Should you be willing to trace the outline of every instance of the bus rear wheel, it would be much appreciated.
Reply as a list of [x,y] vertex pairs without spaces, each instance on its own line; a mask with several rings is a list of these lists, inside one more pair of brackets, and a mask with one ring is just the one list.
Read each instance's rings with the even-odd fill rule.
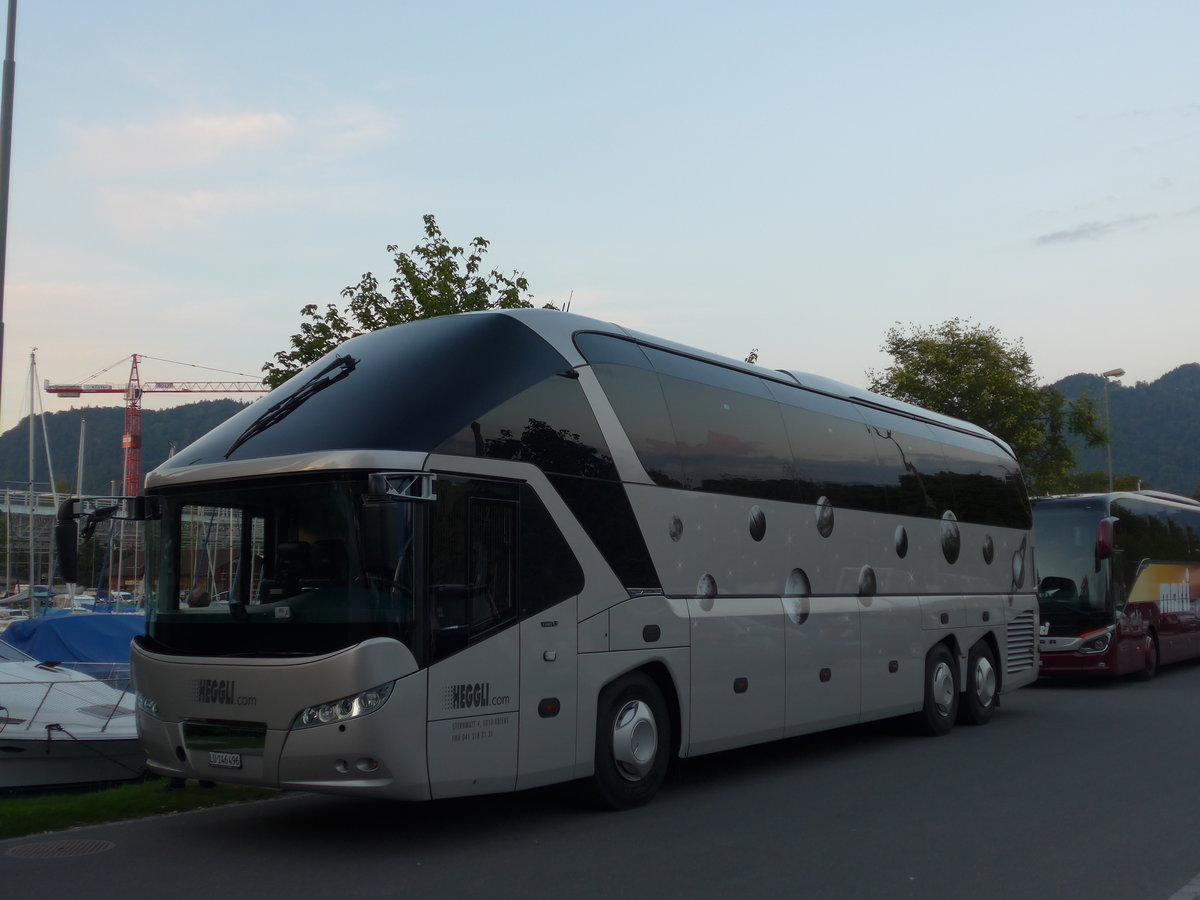
[[958,721],[966,724],[979,725],[986,724],[991,718],[995,710],[999,684],[994,655],[989,644],[982,642],[971,649],[968,660],[967,679],[966,688],[961,699],[958,714]]
[[924,700],[922,710],[915,714],[915,723],[921,732],[935,736],[947,734],[953,726],[957,715],[959,699],[959,674],[955,659],[945,644],[936,644],[926,656],[924,687]]
[[602,808],[618,810],[644,805],[655,795],[666,774],[672,745],[670,720],[662,693],[652,679],[640,672],[633,672],[607,686],[599,695],[594,774],[590,785],[593,798]]

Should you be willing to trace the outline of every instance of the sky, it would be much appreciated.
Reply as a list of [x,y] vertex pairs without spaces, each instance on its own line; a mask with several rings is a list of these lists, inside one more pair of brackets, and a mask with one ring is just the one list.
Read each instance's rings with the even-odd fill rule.
[[[481,235],[491,242],[487,265],[527,276],[536,303],[570,301],[572,311],[739,359],[757,348],[759,365],[813,372],[861,387],[890,361],[881,349],[888,328],[967,319],[1024,345],[1042,382],[1124,367],[1123,384],[1150,381],[1199,357],[1200,301],[1200,3],[1049,0],[1000,4],[799,2],[421,3],[394,2],[21,0],[17,16],[0,429],[9,430],[30,412],[30,353],[37,359],[35,411],[123,403],[120,394],[70,401],[41,392],[41,381],[126,383],[134,353],[143,381],[254,379],[299,328],[302,306],[331,304],[367,270],[386,280],[395,271],[386,246],[419,244],[426,213],[456,245]],[[206,395],[146,394],[147,409],[206,399]]]

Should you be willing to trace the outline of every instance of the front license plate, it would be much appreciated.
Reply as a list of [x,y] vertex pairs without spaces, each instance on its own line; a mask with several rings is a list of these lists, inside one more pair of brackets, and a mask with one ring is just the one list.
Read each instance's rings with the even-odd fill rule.
[[209,756],[209,764],[214,767],[241,769],[242,765],[242,758],[240,753],[210,751]]

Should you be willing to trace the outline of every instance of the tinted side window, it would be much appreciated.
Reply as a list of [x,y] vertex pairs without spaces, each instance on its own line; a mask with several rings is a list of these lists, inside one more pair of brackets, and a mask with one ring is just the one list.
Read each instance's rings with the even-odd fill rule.
[[946,510],[952,510],[959,519],[963,518],[955,505],[953,477],[948,473],[943,448],[934,438],[932,429],[924,423],[872,408],[862,408],[860,412],[868,424],[888,492],[889,506],[893,512],[904,515],[932,518],[940,517]]
[[580,593],[584,583],[582,569],[559,529],[532,488],[523,484],[520,489],[520,517],[521,539],[519,583],[520,599],[520,614],[523,619]]
[[632,341],[594,333],[580,333],[575,336],[575,343],[591,365],[641,464],[655,483],[668,487],[682,487],[684,475],[669,417],[657,375],[642,348]]
[[648,369],[607,363],[596,363],[592,367],[643,467],[656,484],[667,487],[682,487],[684,482],[683,468],[667,408],[656,373]]
[[[667,404],[683,468],[685,487],[695,490],[779,499],[795,500],[791,453],[777,404],[773,400],[726,388],[661,374],[660,381]],[[747,381],[760,385],[758,379],[747,377]]]
[[1131,579],[1136,573],[1138,563],[1145,560],[1166,561],[1200,561],[1200,511],[1194,512],[1132,499],[1112,503],[1112,513],[1119,518],[1118,544],[1124,552]]
[[648,347],[643,347],[646,356],[659,374],[702,383],[718,388],[767,399],[771,397],[763,382],[757,377],[748,373],[737,371],[718,364],[701,361],[675,353]]
[[794,470],[799,481],[803,502],[814,503],[823,495],[836,506],[871,511],[887,511],[887,497],[883,476],[867,426],[854,406],[816,393],[771,382],[768,387],[781,403],[780,408],[794,461]]
[[550,474],[549,479],[624,586],[631,590],[658,590],[661,585],[623,484]]
[[481,415],[436,449],[442,453],[529,462],[548,472],[557,472],[584,477],[615,479],[617,474],[605,441],[582,389],[575,378],[552,375]]
[[947,459],[946,466],[953,479],[954,511],[959,520],[1005,527],[1028,528],[1032,525],[1032,515],[1023,479],[1016,462],[1001,454],[996,445],[982,438],[953,431],[939,433]]

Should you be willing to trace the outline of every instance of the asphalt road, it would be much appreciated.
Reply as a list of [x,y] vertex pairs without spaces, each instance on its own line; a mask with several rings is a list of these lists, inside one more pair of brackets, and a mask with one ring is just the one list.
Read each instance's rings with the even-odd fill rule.
[[682,762],[651,806],[623,813],[599,813],[580,807],[563,788],[424,805],[298,795],[269,801],[0,842],[0,884],[6,897],[154,898],[158,900],[321,897],[607,898],[629,896],[712,898],[1136,898],[1200,897],[1200,887],[1185,888],[1200,872],[1200,762],[1188,749],[1200,745],[1200,664],[1164,669],[1155,682],[1040,684],[1006,696],[996,717],[984,728],[960,727],[944,738],[915,737],[893,723],[875,724]]

